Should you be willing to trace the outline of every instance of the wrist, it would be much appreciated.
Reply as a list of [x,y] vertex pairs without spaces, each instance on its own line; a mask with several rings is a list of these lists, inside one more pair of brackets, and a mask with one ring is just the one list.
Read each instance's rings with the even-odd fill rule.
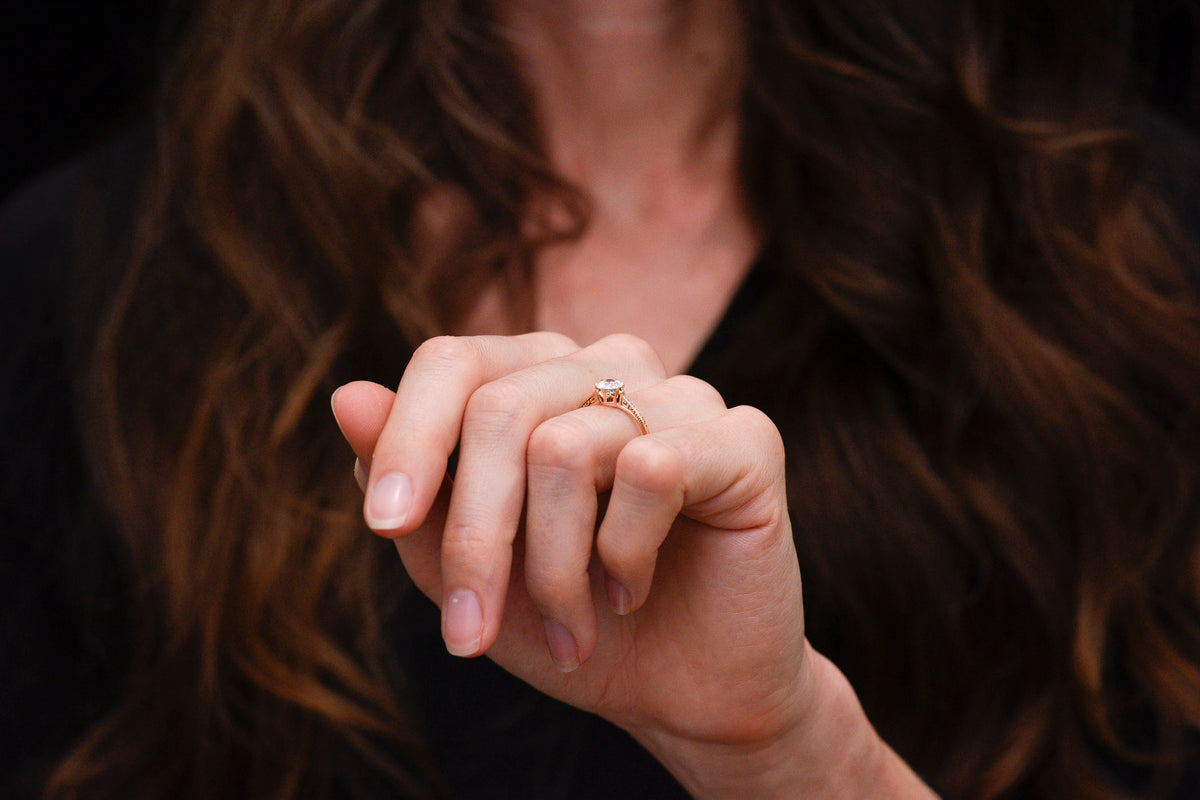
[[697,800],[736,798],[838,800],[842,798],[886,798],[896,800],[937,798],[876,733],[843,673],[806,643],[806,665],[787,714],[781,714],[778,726],[764,726],[764,735],[735,742],[698,741],[667,734],[634,734],[676,777]]

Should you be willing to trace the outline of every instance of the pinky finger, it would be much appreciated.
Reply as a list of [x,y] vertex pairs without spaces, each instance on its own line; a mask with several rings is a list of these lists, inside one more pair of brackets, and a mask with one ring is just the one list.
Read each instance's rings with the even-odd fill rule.
[[705,526],[729,532],[757,533],[753,536],[732,537],[727,541],[748,546],[753,540],[768,546],[754,550],[758,557],[786,557],[791,540],[787,517],[782,442],[772,422],[761,412],[743,405],[707,420],[632,439],[618,456],[610,501],[597,537],[597,551],[609,575],[607,589],[611,606],[620,615],[638,609],[648,596],[660,547],[680,513]]

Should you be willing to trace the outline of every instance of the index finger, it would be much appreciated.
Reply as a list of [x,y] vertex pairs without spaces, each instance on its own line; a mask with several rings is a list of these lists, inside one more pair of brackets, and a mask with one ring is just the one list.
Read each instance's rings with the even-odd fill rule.
[[399,384],[394,403],[373,452],[363,512],[368,525],[374,532],[393,537],[411,532],[421,525],[443,482],[450,453],[456,448],[468,399],[479,386],[526,367],[576,351],[579,347],[565,336],[551,333],[536,333],[517,336],[435,337],[418,346]]

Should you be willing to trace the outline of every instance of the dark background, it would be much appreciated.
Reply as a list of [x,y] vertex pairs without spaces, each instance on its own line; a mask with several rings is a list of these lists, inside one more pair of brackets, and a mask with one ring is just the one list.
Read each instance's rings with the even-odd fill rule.
[[145,111],[162,53],[170,48],[160,30],[167,27],[166,0],[0,0],[0,89],[3,99],[0,108],[0,197],[37,174],[111,134]]
[[[0,0],[0,90],[3,94],[0,129],[0,199],[24,181],[108,135],[145,110],[161,60],[169,52],[179,26],[178,13],[168,11],[169,0]],[[1140,47],[1150,101],[1200,132],[1200,0],[1139,0]]]

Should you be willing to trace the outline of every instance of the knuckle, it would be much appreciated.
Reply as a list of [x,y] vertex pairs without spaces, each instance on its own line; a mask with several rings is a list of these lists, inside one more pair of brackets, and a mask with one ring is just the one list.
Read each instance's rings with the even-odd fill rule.
[[598,348],[618,354],[621,360],[625,360],[632,364],[648,365],[653,372],[660,374],[665,374],[665,368],[657,352],[647,341],[631,334],[618,333],[605,336],[595,344]]
[[594,435],[584,423],[570,416],[561,416],[549,419],[539,425],[531,434],[527,448],[527,463],[532,466],[554,470],[577,471],[589,469],[594,464]]
[[748,437],[758,445],[759,451],[769,463],[782,465],[784,461],[784,445],[782,436],[771,418],[757,408],[742,405],[735,407],[727,412],[731,419],[731,423],[746,431]]
[[560,351],[567,353],[579,349],[579,345],[572,339],[564,334],[548,331],[542,331],[531,334],[542,339],[547,343],[548,349]]
[[411,362],[427,368],[442,371],[461,368],[465,365],[474,364],[478,356],[478,351],[468,337],[441,335],[424,341],[414,352]]
[[688,397],[691,402],[696,402],[710,407],[724,409],[725,405],[724,399],[718,390],[710,384],[700,379],[690,375],[678,375],[668,379],[666,383],[673,389],[677,389]]
[[542,564],[535,562],[526,562],[526,587],[529,594],[541,612],[545,613],[568,608],[573,605],[573,601],[583,584],[584,577],[562,569],[556,569],[547,564]]
[[468,400],[464,416],[464,426],[482,425],[489,429],[505,430],[520,418],[524,410],[525,391],[514,380],[500,379],[483,385],[474,391]]
[[465,521],[457,524],[447,526],[441,547],[443,561],[457,565],[471,565],[491,562],[495,544],[494,540],[483,533],[482,528]]
[[782,449],[782,438],[775,424],[766,413],[754,407],[744,405],[731,408],[728,413],[732,416],[735,423],[746,428],[757,440],[776,448]]
[[682,484],[686,468],[685,457],[678,449],[654,437],[640,437],[629,442],[617,458],[616,473],[619,480],[628,485],[652,494],[661,495],[678,490]]

